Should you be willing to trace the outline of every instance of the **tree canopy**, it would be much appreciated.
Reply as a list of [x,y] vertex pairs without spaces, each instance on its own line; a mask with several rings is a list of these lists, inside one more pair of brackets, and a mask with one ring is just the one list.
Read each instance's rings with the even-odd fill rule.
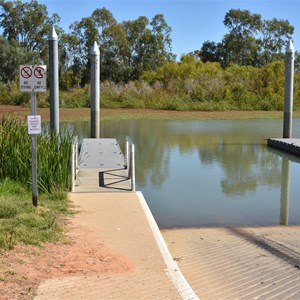
[[[175,62],[175,56],[172,52],[171,28],[162,14],[156,14],[150,19],[142,15],[134,20],[125,20],[119,23],[110,11],[104,7],[95,9],[90,16],[86,16],[70,25],[68,33],[59,27],[60,18],[57,13],[49,16],[46,5],[39,4],[37,0],[26,2],[18,0],[8,1],[0,0],[0,50],[0,58],[2,62],[0,69],[0,81],[6,83],[14,79],[18,71],[18,64],[38,62],[47,64],[48,58],[48,37],[54,25],[59,37],[60,87],[67,90],[75,86],[85,86],[90,80],[90,52],[95,40],[100,48],[100,74],[102,82],[106,80],[118,83],[125,83],[141,79],[144,73],[152,74],[165,65],[174,66],[187,61],[189,57],[183,57],[180,62]],[[217,62],[223,69],[233,64],[243,66],[262,66],[283,58],[284,46],[292,36],[294,28],[288,21],[279,19],[263,20],[260,14],[252,13],[248,10],[232,9],[225,14],[223,22],[228,31],[219,42],[211,41],[205,41],[200,49],[195,50],[190,56],[203,62]]]
[[261,66],[276,60],[283,58],[283,48],[292,37],[295,28],[290,24],[288,20],[279,20],[275,18],[271,20],[262,20],[261,14],[252,13],[248,10],[232,9],[226,13],[223,23],[228,30],[221,42],[205,41],[198,53],[198,57],[203,61],[216,61],[221,62],[223,66],[227,66],[231,63],[235,63],[239,65],[244,65]]

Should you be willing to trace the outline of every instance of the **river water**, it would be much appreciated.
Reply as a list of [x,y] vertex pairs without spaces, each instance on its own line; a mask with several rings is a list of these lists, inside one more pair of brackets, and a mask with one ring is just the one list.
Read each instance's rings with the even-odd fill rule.
[[[266,139],[270,137],[282,137],[282,119],[270,120],[252,119],[254,120],[166,120],[162,121],[154,120],[125,120],[101,121],[101,137],[106,138],[116,137],[124,150],[125,136],[130,136],[136,147],[136,178],[137,190],[142,191],[153,214],[160,228],[223,226],[262,226],[282,224],[300,224],[300,158],[266,147]],[[81,137],[89,137],[89,122],[77,122],[75,126],[77,134]],[[294,119],[294,137],[300,137],[300,119]]]

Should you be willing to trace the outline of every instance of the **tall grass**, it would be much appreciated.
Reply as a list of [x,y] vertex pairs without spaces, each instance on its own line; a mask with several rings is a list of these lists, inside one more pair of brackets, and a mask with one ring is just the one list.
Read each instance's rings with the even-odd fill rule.
[[[40,192],[51,192],[55,190],[68,190],[70,185],[71,144],[73,137],[73,133],[66,129],[61,130],[59,134],[52,132],[44,125],[42,134],[38,135],[37,142],[38,176],[38,188]],[[27,125],[22,118],[8,116],[1,119],[0,124],[0,182],[6,178],[20,183],[27,187],[31,187],[31,138],[27,132]]]

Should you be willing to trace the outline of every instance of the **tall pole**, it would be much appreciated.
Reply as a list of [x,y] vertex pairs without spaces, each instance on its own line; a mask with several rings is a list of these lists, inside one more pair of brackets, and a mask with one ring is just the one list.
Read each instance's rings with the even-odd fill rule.
[[91,51],[91,138],[100,138],[100,52],[98,46],[96,42],[95,41]]
[[[38,200],[38,196],[37,177],[37,136],[36,134],[32,134],[32,202],[35,207],[37,207]],[[32,92],[31,95],[31,115],[35,116],[37,111],[36,106],[36,92]]]
[[285,65],[285,85],[284,108],[284,115],[283,134],[283,138],[291,138],[292,136],[292,125],[293,103],[293,98],[294,76],[294,47],[292,41],[293,40],[290,40],[286,48]]
[[58,38],[55,30],[53,26],[51,34],[49,37],[49,64],[50,86],[50,128],[59,134],[59,90],[58,55]]

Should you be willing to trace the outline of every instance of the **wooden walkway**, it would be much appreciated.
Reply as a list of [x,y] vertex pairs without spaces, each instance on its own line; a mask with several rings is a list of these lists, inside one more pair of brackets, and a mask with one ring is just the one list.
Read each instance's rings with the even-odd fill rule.
[[294,138],[289,138],[291,139],[285,138],[269,138],[267,142],[267,144],[270,148],[271,147],[284,151],[295,155],[300,156],[300,139]]
[[75,192],[99,192],[132,191],[132,187],[131,180],[128,175],[127,163],[117,140],[113,138],[101,138],[99,139],[83,139],[80,151],[75,187]]

